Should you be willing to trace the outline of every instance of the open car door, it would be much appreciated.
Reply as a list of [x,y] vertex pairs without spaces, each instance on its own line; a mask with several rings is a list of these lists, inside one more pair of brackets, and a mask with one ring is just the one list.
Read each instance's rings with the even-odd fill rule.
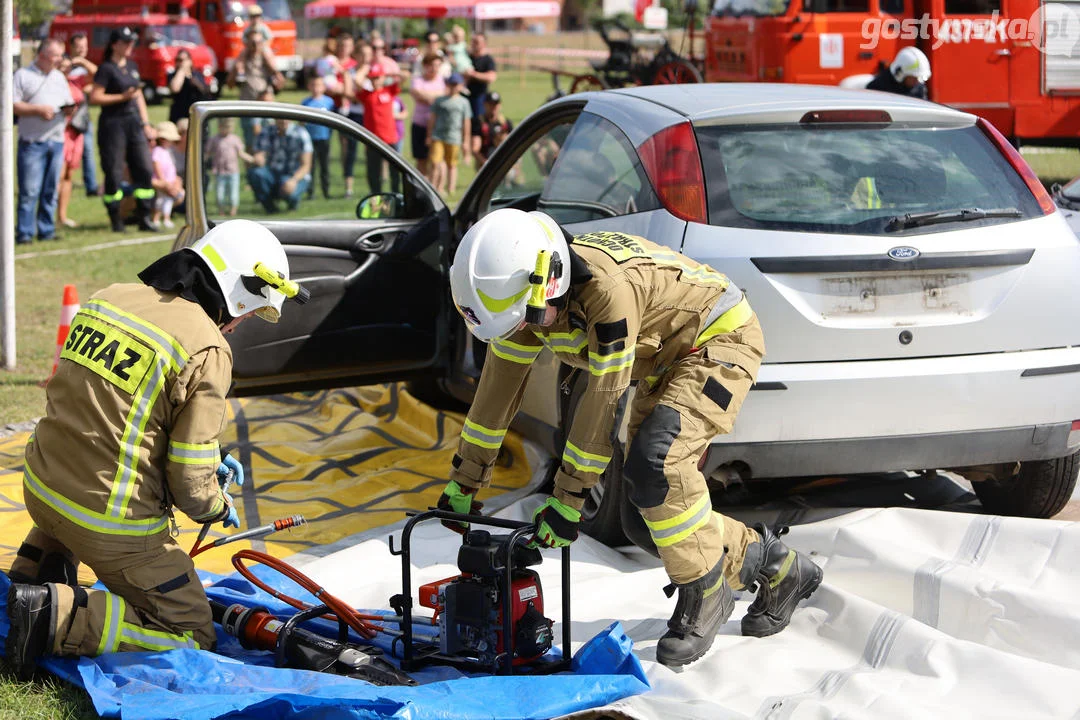
[[287,302],[277,325],[252,318],[227,337],[234,354],[234,394],[246,395],[371,383],[445,373],[449,358],[451,315],[446,273],[451,214],[432,187],[402,157],[363,128],[333,112],[301,106],[264,102],[221,101],[195,104],[192,110],[186,168],[187,226],[178,239],[176,249],[193,244],[213,226],[235,217],[257,221],[275,233],[287,252],[291,275],[312,293],[305,305]]

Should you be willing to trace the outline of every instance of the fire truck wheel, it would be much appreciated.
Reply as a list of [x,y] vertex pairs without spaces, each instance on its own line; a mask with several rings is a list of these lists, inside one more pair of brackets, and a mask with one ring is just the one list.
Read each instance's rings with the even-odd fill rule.
[[679,59],[665,63],[658,68],[653,80],[653,84],[679,84],[700,83],[704,81],[699,70],[686,60]]
[[144,99],[147,105],[155,105],[161,103],[161,98],[151,86],[148,85],[143,87],[142,92],[143,90]]
[[607,89],[607,84],[599,76],[591,74],[575,77],[570,89],[570,94],[589,91],[597,91]]
[[[599,480],[592,488],[582,509],[581,531],[599,541],[613,547],[628,545],[628,537],[623,528],[622,506],[630,503],[625,496],[625,482],[623,478],[623,446],[617,440],[613,444],[612,460]],[[561,425],[564,433],[572,427],[574,415],[587,384],[588,373],[578,373],[569,395],[560,392]],[[615,427],[620,426],[627,398],[623,395]],[[559,370],[560,387],[570,373],[570,369],[564,365]],[[559,447],[559,456],[563,450]]]
[[1080,452],[1062,458],[1021,463],[1019,474],[1010,477],[989,479],[972,483],[975,492],[986,511],[993,514],[1037,518],[1049,518],[1061,511],[1071,498],[1080,468]]

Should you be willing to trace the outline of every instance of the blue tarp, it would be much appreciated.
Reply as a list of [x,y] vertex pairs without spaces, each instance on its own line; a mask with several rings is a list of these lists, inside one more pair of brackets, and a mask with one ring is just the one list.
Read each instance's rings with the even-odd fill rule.
[[[147,720],[256,717],[265,720],[277,718],[406,718],[410,720],[452,720],[458,718],[548,718],[606,704],[650,689],[642,668],[632,651],[632,643],[617,621],[580,648],[573,660],[573,672],[533,677],[465,676],[448,668],[432,668],[413,675],[423,684],[416,687],[378,687],[352,679],[306,671],[274,668],[271,655],[244,650],[236,640],[219,632],[218,652],[180,650],[148,653],[113,653],[93,658],[42,660],[42,666],[64,679],[86,689],[101,716]],[[289,614],[292,610],[235,574],[218,580],[206,590],[210,597],[226,604],[263,605],[276,613]],[[7,636],[6,597],[9,580],[0,572],[0,639]],[[296,591],[281,576],[255,571],[272,586],[291,593]]]

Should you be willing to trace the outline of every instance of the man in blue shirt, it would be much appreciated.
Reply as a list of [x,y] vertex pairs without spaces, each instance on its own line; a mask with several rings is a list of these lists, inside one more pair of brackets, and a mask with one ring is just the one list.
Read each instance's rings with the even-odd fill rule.
[[[318,176],[320,185],[324,198],[329,199],[329,155],[331,130],[328,126],[317,123],[307,123],[305,126],[313,146],[314,174]],[[333,112],[335,105],[333,100],[325,94],[326,87],[324,78],[316,75],[311,78],[309,84],[311,95],[300,102],[304,106]],[[307,196],[309,200],[314,196],[314,181],[309,186]]]
[[303,127],[286,119],[278,118],[272,125],[266,124],[255,141],[254,162],[246,175],[258,201],[270,215],[277,212],[277,199],[285,199],[289,210],[294,210],[310,185],[313,147],[309,134]]

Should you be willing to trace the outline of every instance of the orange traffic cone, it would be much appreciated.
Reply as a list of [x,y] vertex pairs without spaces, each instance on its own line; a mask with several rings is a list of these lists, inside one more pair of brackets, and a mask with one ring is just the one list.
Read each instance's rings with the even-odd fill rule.
[[53,364],[49,379],[55,374],[63,347],[67,340],[71,323],[80,308],[75,285],[68,284],[64,286],[62,307],[57,335],[57,342]]

